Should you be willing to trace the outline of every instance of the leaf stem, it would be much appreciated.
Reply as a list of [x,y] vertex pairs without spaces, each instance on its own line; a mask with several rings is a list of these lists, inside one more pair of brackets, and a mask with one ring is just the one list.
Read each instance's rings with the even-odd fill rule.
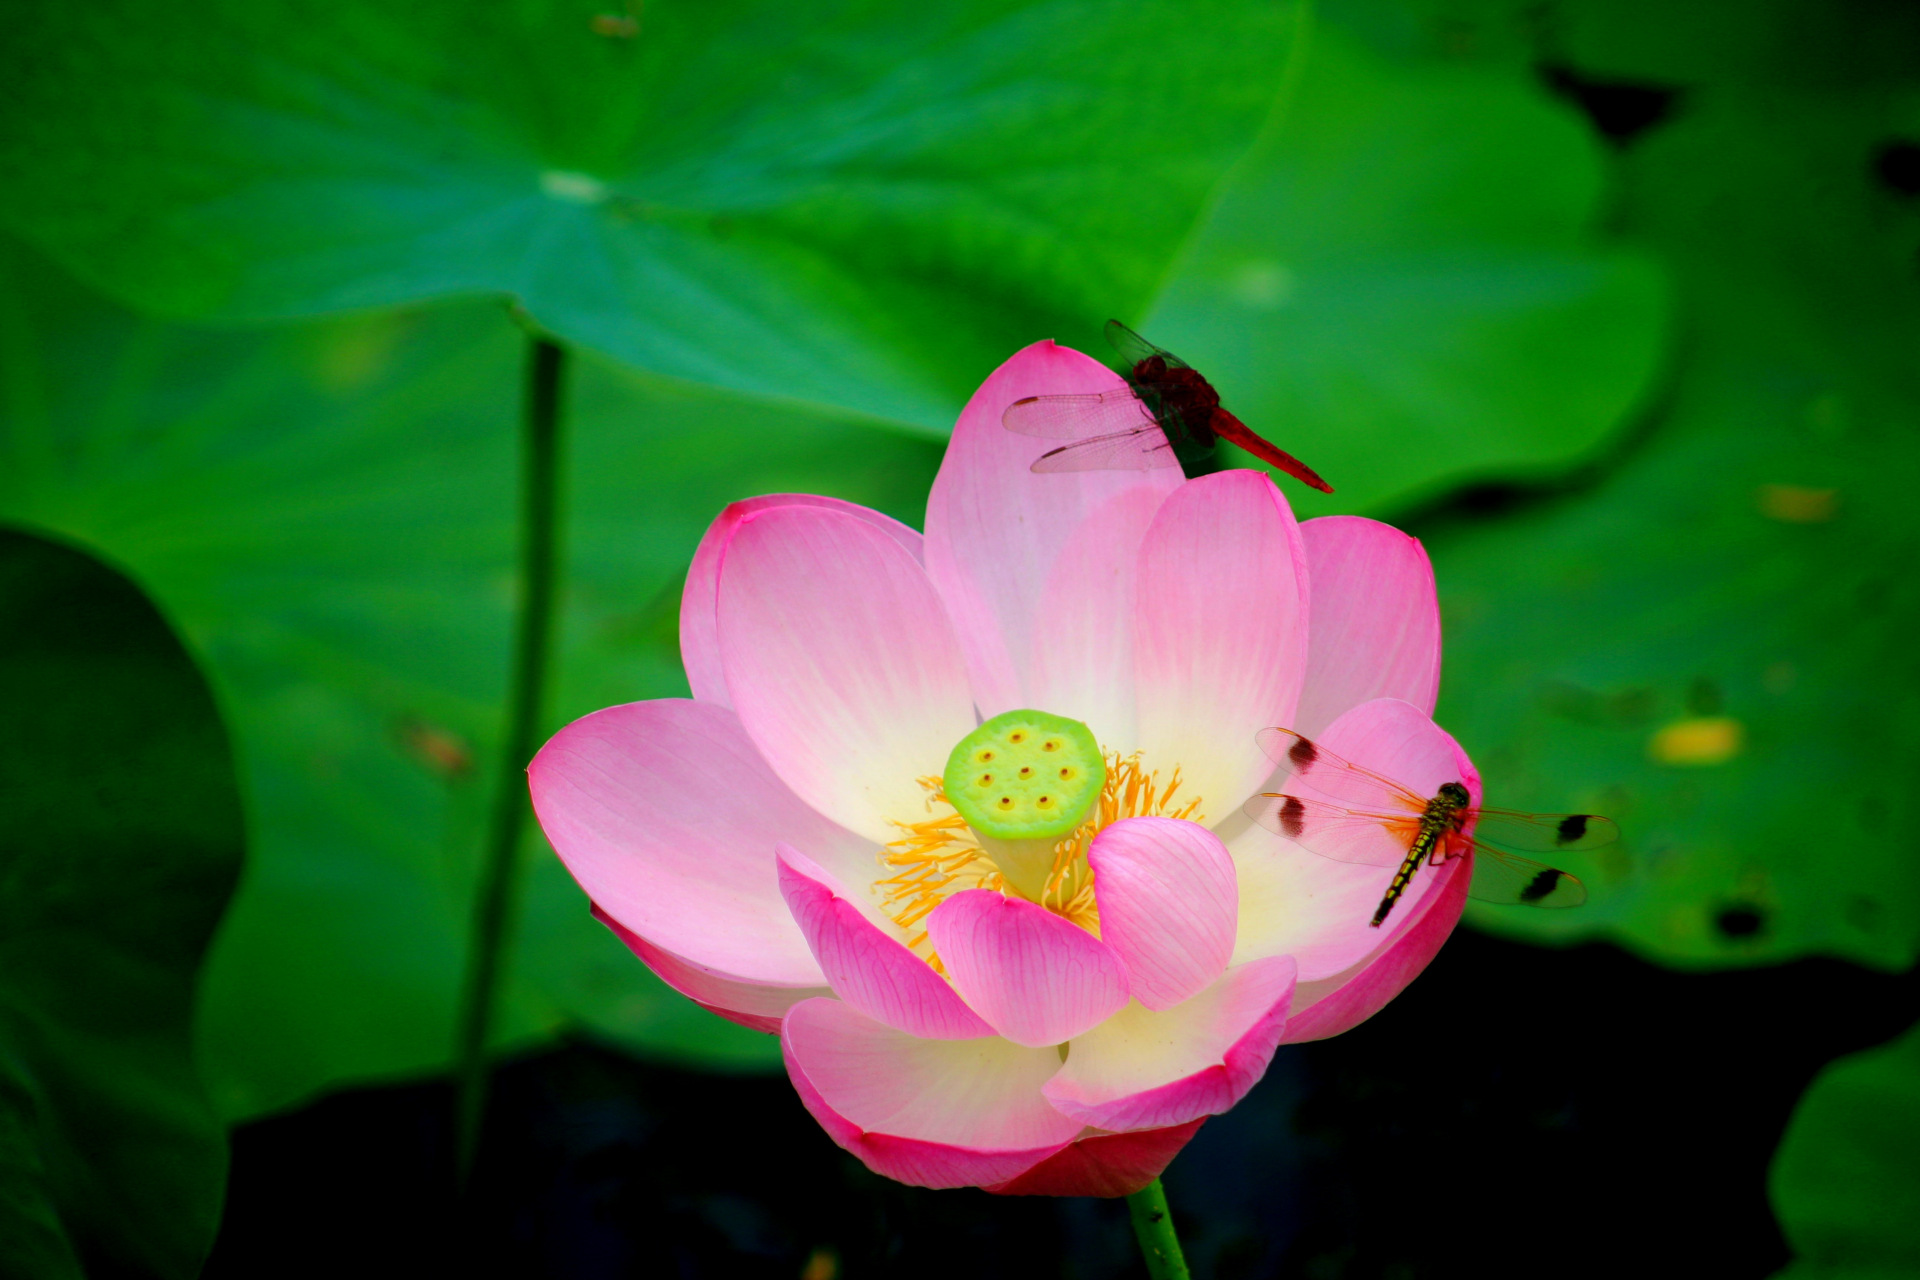
[[1135,1233],[1151,1280],[1189,1280],[1190,1274],[1170,1214],[1161,1181],[1157,1178],[1143,1189],[1126,1197]]
[[488,1050],[518,886],[518,852],[529,804],[525,775],[539,725],[543,679],[547,665],[556,578],[558,444],[564,349],[550,339],[536,334],[531,338],[523,408],[519,608],[505,730],[498,755],[499,769],[476,898],[457,1040],[456,1160],[459,1178],[464,1185],[477,1153],[489,1081]]

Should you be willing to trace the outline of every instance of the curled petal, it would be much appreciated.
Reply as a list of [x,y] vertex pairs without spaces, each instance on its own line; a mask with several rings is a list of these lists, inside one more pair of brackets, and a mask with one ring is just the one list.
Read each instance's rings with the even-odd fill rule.
[[925,796],[916,779],[941,773],[952,745],[976,725],[962,654],[942,605],[918,562],[886,532],[842,512],[805,507],[778,507],[745,516],[725,550],[718,592],[719,643],[727,684],[743,725],[774,771],[811,806],[840,824],[881,844],[898,836],[891,820],[923,815]]
[[[1137,501],[1150,508],[1182,483],[1178,467],[1146,471],[1089,471],[1034,475],[1030,464],[1055,443],[1005,430],[1002,416],[1014,401],[1031,396],[1101,392],[1124,386],[1117,374],[1092,358],[1047,341],[1020,350],[986,379],[963,410],[929,497],[926,525],[926,564],[958,628],[983,715],[1033,705],[1096,722],[1042,698],[1029,668],[1036,633],[1049,617],[1066,611],[1047,595],[1056,565],[1087,519],[1096,512],[1123,510],[1110,518],[1124,524]],[[1105,615],[1117,612],[1094,601],[1102,591],[1131,591],[1131,571],[1078,584],[1083,604]],[[1089,656],[1097,658],[1114,638],[1083,634]],[[1116,730],[1095,724],[1103,739]]]
[[1169,1011],[1153,1012],[1136,1003],[1071,1043],[1067,1061],[1044,1089],[1048,1100],[1065,1114],[1094,1127],[1112,1130],[1159,1128],[1226,1111],[1236,1104],[1264,1073],[1281,1038],[1294,988],[1295,965],[1284,955],[1234,967],[1205,991]]
[[1299,987],[1282,1042],[1293,1043],[1327,1038],[1344,1032],[1371,1017],[1409,985],[1435,957],[1461,917],[1471,877],[1471,867],[1458,859],[1439,870],[1438,884],[1398,934],[1379,953],[1345,973]]
[[1081,1127],[1049,1107],[1039,1089],[1059,1063],[1054,1048],[1024,1048],[995,1037],[965,1041],[920,1039],[875,1022],[837,999],[814,999],[796,1005],[787,1015],[781,1039],[789,1075],[808,1109],[836,1142],[881,1174],[915,1186],[942,1187],[995,1184],[1012,1179],[1067,1145]]
[[824,979],[780,898],[773,848],[781,837],[802,842],[829,866],[871,865],[874,846],[822,818],[775,777],[730,710],[687,700],[659,700],[608,708],[571,723],[546,743],[528,768],[533,804],[547,838],[580,885],[605,914],[655,945],[700,966],[747,980],[794,986],[824,986]]
[[596,905],[592,913],[628,946],[630,950],[670,987],[716,1015],[756,1031],[777,1035],[787,1012],[799,1001],[829,995],[829,989],[820,985],[798,986],[750,982],[700,966],[653,944],[619,924]]
[[1087,852],[1095,877],[1102,940],[1119,954],[1127,969],[1133,998],[1150,1010],[1167,1010],[1210,985],[1225,969],[1233,952],[1239,902],[1231,857],[1217,836],[1195,822],[1142,816],[1116,822],[1101,830]]
[[779,880],[785,899],[835,994],[857,1010],[890,1027],[925,1039],[964,1039],[992,1035],[992,1031],[926,963],[885,932],[842,895],[822,868],[790,845],[779,845]]
[[968,1005],[1008,1040],[1023,1046],[1056,1046],[1086,1031],[1123,1007],[1129,1001],[1126,969],[1113,950],[1081,928],[1035,904],[987,890],[967,890],[950,897],[926,919],[930,938],[949,975]]
[[1189,481],[1162,505],[1142,547],[1138,590],[1136,655],[1139,744],[1150,768],[1178,765],[1185,780],[1181,794],[1200,797],[1204,816],[1216,823],[1236,811],[1268,775],[1272,766],[1255,742],[1260,728],[1289,725],[1299,698],[1308,654],[1306,568],[1297,525],[1283,497],[1264,473],[1236,469]]
[[680,651],[694,699],[731,707],[718,647],[717,606],[718,576],[725,548],[742,520],[755,512],[782,506],[813,506],[839,511],[872,524],[899,543],[919,561],[922,557],[920,533],[877,511],[835,498],[805,494],[775,494],[746,499],[727,506],[708,528],[693,557],[683,589],[679,621]]
[[1134,1194],[1156,1179],[1204,1123],[1205,1117],[1175,1127],[1084,1137],[1009,1182],[982,1188],[992,1194],[1013,1195],[1085,1196],[1116,1198]]

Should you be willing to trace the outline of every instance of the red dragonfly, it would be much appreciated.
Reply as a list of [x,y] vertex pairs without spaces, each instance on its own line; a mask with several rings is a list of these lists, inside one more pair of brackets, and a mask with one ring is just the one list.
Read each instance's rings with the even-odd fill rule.
[[1619,837],[1612,820],[1593,814],[1533,814],[1472,806],[1468,789],[1459,780],[1443,783],[1431,798],[1342,758],[1289,729],[1269,728],[1258,733],[1259,744],[1276,764],[1289,767],[1301,790],[1318,794],[1260,793],[1243,807],[1255,822],[1322,856],[1343,862],[1398,867],[1371,922],[1378,928],[1423,863],[1435,866],[1472,852],[1470,896],[1487,902],[1570,908],[1586,902],[1586,887],[1569,873],[1517,855],[1497,846],[1544,852],[1588,849],[1607,845]]
[[1223,438],[1316,489],[1331,494],[1334,489],[1305,464],[1259,436],[1220,404],[1218,393],[1199,373],[1175,356],[1145,340],[1115,319],[1106,324],[1107,337],[1128,363],[1127,386],[1102,393],[1052,395],[1022,398],[1003,413],[1003,426],[1024,435],[1072,441],[1041,455],[1030,467],[1035,472],[1152,468],[1181,465],[1192,475],[1206,468],[1216,438]]

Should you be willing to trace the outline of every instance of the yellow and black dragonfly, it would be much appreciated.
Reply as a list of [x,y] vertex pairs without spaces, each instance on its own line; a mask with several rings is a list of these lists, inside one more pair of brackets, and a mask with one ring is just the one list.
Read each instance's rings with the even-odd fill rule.
[[1276,764],[1289,768],[1301,794],[1262,792],[1247,803],[1243,811],[1256,823],[1325,858],[1365,865],[1398,866],[1370,923],[1379,927],[1422,865],[1439,866],[1454,858],[1475,853],[1469,895],[1484,902],[1570,908],[1586,902],[1586,887],[1572,874],[1508,851],[1552,852],[1603,847],[1619,837],[1612,820],[1593,814],[1536,814],[1473,806],[1468,789],[1458,780],[1442,783],[1431,798],[1345,759],[1292,730],[1268,728],[1258,734],[1259,745]]

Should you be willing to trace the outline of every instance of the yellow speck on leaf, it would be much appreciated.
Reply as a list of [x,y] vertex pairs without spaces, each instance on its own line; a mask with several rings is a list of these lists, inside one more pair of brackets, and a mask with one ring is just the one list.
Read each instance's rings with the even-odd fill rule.
[[1648,745],[1649,756],[1659,763],[1683,766],[1709,766],[1724,763],[1740,753],[1744,745],[1745,727],[1741,721],[1724,715],[1684,719],[1668,724],[1655,733]]
[[1837,490],[1778,484],[1762,484],[1756,492],[1757,503],[1762,514],[1771,519],[1792,523],[1819,523],[1833,519],[1837,511]]
[[593,15],[591,26],[594,33],[604,37],[618,39],[631,39],[638,35],[639,23],[635,16],[607,13]]
[[590,175],[572,171],[550,170],[542,173],[540,180],[541,189],[550,197],[565,202],[591,205],[603,202],[608,194],[605,185],[598,179]]

